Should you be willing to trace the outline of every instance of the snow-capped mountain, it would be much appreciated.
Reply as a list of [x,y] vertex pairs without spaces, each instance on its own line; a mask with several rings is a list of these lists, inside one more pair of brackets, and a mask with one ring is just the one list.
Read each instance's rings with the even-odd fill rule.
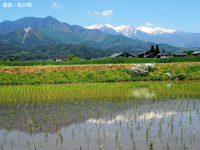
[[169,30],[162,28],[152,28],[143,26],[139,27],[135,27],[137,28],[131,26],[131,25],[128,26],[122,25],[118,27],[114,27],[113,25],[107,24],[104,25],[96,24],[95,25],[87,27],[84,28],[91,29],[98,29],[104,31],[106,27],[107,28],[110,28],[110,30],[112,29],[116,31],[117,33],[121,33],[127,36],[131,36],[132,34],[136,34],[137,32],[138,31],[139,31],[150,34],[157,35],[161,35],[165,33],[173,33],[177,31],[175,30]]
[[172,45],[177,46],[193,47],[197,47],[200,46],[200,43],[197,42],[195,42],[200,40],[200,33],[193,33],[183,32],[176,30],[169,30],[162,28],[152,28],[144,26],[136,27],[132,27],[130,24],[129,26],[123,25],[116,27],[110,24],[100,25],[102,24],[97,24],[84,28],[93,30],[94,29],[99,30],[108,34],[118,35],[123,35],[130,38],[143,40],[148,42],[163,43]]

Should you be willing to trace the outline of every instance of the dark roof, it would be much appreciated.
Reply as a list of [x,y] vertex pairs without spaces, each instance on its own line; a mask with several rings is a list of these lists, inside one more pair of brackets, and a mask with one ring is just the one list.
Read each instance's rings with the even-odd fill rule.
[[178,52],[180,53],[176,53],[173,55],[184,55],[185,56],[189,54],[182,52]]
[[113,58],[118,56],[119,54],[120,53],[116,53],[112,55],[109,57]]
[[200,51],[195,52],[191,53],[192,54],[200,54]]
[[116,53],[110,56],[111,58],[118,57],[122,55],[127,54],[130,56],[134,57],[136,57],[126,52],[118,52],[120,53]]
[[164,53],[159,53],[161,54],[156,54],[158,55],[165,56],[170,54]]
[[144,58],[146,58],[150,56],[151,54],[147,55],[145,55]]

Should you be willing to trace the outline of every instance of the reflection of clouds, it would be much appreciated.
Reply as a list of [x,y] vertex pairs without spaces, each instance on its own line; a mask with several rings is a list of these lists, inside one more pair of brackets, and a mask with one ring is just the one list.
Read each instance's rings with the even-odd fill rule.
[[155,92],[150,92],[148,88],[144,87],[140,87],[142,88],[137,88],[130,91],[130,95],[136,97],[137,98],[141,98],[150,99],[154,97],[156,97],[156,96]]
[[[130,122],[131,120],[135,120],[135,115],[137,115],[135,112],[134,114],[132,109],[125,111],[125,116],[121,114],[120,114],[113,118],[115,119],[102,118],[96,119],[90,119],[85,122],[92,123],[96,123],[100,124],[98,123],[104,124],[102,123],[109,124],[115,124],[113,123],[121,121],[124,122]],[[144,119],[161,118],[168,117],[166,116],[176,115],[177,113],[172,111],[166,112],[162,112],[164,111],[156,112],[156,113],[153,111],[149,112],[144,112],[144,114],[137,116],[137,119],[141,119],[140,120]]]
[[129,120],[125,117],[123,117],[125,116],[120,114],[118,115],[113,119],[109,119],[111,120],[104,118],[106,119],[102,118],[96,119],[91,119],[87,120],[87,122],[92,123],[97,123],[100,124],[98,123],[104,124],[102,123],[109,124],[113,124],[117,121],[123,121],[127,122],[131,120]]
[[156,113],[152,111],[149,113],[147,113],[139,116],[138,119],[145,119],[143,118],[147,119],[156,118],[161,118],[173,115],[177,114],[178,113],[170,112],[162,112]]

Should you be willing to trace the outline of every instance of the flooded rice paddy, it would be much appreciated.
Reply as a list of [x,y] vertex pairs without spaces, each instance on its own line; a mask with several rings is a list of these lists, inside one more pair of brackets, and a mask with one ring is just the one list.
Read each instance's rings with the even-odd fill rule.
[[24,85],[0,86],[0,149],[9,150],[9,149],[16,150],[38,149],[47,150],[69,150],[73,149],[78,150],[113,150],[122,149],[127,150],[131,149],[135,150],[139,149],[144,150],[183,149],[196,150],[200,149],[200,81],[166,81],[164,82],[136,82],[114,83],[96,83],[74,84],[38,85]]

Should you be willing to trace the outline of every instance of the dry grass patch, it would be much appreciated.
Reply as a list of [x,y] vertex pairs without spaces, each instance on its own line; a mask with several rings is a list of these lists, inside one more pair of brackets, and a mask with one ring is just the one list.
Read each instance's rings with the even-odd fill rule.
[[[122,69],[131,68],[135,66],[137,64],[103,64],[99,65],[68,65],[50,66],[26,66],[8,67],[0,67],[0,74],[6,74],[25,73],[36,73],[53,72],[61,72],[68,71],[66,72],[75,71],[85,71],[104,70],[111,70]],[[156,68],[160,68],[175,67],[179,67],[196,66],[200,66],[200,62],[184,62],[180,63],[158,63],[156,64]]]

